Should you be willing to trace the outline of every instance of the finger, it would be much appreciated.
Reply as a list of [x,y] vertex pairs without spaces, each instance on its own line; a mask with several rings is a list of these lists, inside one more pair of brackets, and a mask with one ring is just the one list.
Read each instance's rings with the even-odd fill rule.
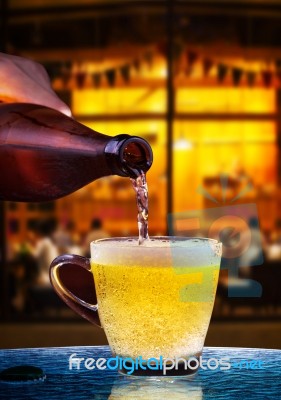
[[39,94],[35,95],[29,91],[22,97],[24,102],[27,102],[35,104],[43,105],[57,110],[70,117],[72,116],[72,114],[70,108],[52,91],[53,92],[46,91],[42,89],[39,96]]
[[36,79],[37,83],[46,89],[50,91],[51,87],[51,84],[50,79],[44,67],[40,64],[32,60],[21,57],[8,54],[0,53],[0,58],[9,60],[12,63],[17,67],[19,71],[21,71],[32,79]]
[[[0,98],[3,100],[10,98],[18,102],[25,102],[44,105],[58,110],[68,116],[71,116],[71,112],[69,108],[55,93],[50,86],[43,86],[38,84],[37,75],[35,75],[36,80],[28,74],[21,68],[11,60],[11,58],[0,58]],[[37,68],[35,72],[38,72]]]

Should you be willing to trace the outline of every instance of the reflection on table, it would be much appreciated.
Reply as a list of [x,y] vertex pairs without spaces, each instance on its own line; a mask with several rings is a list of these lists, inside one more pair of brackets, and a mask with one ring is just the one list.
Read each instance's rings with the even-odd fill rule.
[[[0,382],[0,399],[10,400],[49,399],[109,400],[140,399],[150,400],[167,399],[206,399],[240,399],[255,400],[276,399],[280,398],[281,384],[281,351],[277,350],[237,348],[205,348],[202,355],[203,365],[206,369],[200,368],[198,373],[192,376],[183,378],[139,378],[123,376],[116,371],[95,369],[89,370],[85,367],[85,359],[90,358],[107,358],[112,357],[109,346],[98,346],[94,347],[75,347],[4,350],[0,351],[0,371],[13,366],[26,364],[41,368],[47,376],[43,382],[21,383],[14,383]],[[223,370],[219,367],[214,369],[206,368],[206,365],[216,365],[214,359],[218,360],[228,358],[230,365],[230,369]],[[77,357],[83,358],[79,369],[75,368],[69,369],[69,357],[75,353]]]

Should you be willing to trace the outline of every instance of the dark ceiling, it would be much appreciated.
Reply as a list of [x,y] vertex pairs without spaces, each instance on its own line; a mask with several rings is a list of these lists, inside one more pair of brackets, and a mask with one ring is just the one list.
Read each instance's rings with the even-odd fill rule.
[[[169,1],[129,1],[95,2],[85,5],[65,6],[27,7],[20,7],[3,10],[6,18],[1,20],[6,33],[2,36],[10,46],[16,49],[77,48],[82,47],[99,48],[122,43],[146,44],[160,41],[164,39],[167,29],[167,22],[171,23],[171,16],[167,13]],[[185,42],[205,45],[221,42],[231,45],[246,47],[281,47],[281,3],[277,1],[227,1],[218,1],[212,2],[206,1],[173,1],[175,14],[173,22],[175,37],[179,37]]]

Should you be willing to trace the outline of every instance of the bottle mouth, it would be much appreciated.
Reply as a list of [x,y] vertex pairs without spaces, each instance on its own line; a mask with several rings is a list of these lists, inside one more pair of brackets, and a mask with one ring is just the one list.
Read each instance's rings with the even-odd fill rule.
[[135,178],[141,174],[147,172],[152,165],[153,157],[152,149],[147,141],[139,137],[122,134],[115,137],[108,143],[105,149],[105,153],[108,159],[111,168],[114,173],[121,176],[127,176]]
[[120,150],[120,158],[121,158],[124,170],[128,172],[130,176],[135,177],[139,176],[141,172],[145,172],[148,171],[152,164],[153,156],[152,151],[150,146],[144,139],[137,137],[133,137],[126,140]]

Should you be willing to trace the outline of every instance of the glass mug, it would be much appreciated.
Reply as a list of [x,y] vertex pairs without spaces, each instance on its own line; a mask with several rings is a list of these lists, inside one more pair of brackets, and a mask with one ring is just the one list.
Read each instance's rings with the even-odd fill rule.
[[[178,376],[195,373],[199,366],[198,360],[202,351],[213,308],[219,273],[222,247],[217,240],[202,238],[166,237],[152,237],[139,246],[137,238],[113,238],[97,240],[91,243],[91,259],[74,255],[65,255],[57,257],[50,266],[50,280],[56,292],[68,305],[83,317],[95,323],[100,322],[105,331],[113,355],[126,360],[126,368],[119,368],[121,373],[137,375],[169,375]],[[97,300],[97,304],[90,304],[76,296],[65,287],[59,276],[60,267],[67,264],[75,265],[85,269],[93,274]],[[127,368],[130,361],[134,368]],[[141,363],[136,361],[141,359]]]

